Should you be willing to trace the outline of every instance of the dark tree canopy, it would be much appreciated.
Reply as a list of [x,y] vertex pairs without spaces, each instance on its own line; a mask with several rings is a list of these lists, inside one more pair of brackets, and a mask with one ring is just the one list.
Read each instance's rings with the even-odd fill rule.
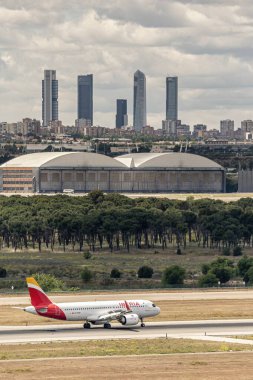
[[90,192],[87,196],[73,197],[66,195],[47,196],[43,195],[24,197],[18,195],[7,197],[0,195],[0,241],[2,245],[16,249],[31,248],[40,250],[44,247],[54,249],[55,244],[59,245],[65,250],[66,246],[72,246],[73,250],[92,251],[108,246],[111,251],[123,249],[127,250],[159,247],[163,249],[170,246],[175,248],[178,253],[193,243],[206,248],[223,249],[224,253],[229,251],[238,256],[244,247],[253,247],[253,199],[244,198],[232,203],[227,203],[210,199],[204,199],[194,200],[191,196],[184,201],[150,197],[132,199],[116,193],[104,194],[101,190]]

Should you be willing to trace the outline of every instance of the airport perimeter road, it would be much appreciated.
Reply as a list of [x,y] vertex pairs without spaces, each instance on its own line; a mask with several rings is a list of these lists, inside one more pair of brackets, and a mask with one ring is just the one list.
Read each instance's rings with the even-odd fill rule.
[[[52,295],[48,294],[51,300],[56,303],[61,302],[78,302],[110,300],[117,300],[142,299],[156,301],[180,301],[187,300],[185,301],[206,300],[232,300],[253,299],[253,289],[232,290],[228,289],[224,290],[211,291],[188,290],[166,292],[162,291],[158,292],[154,291],[137,291],[130,293],[123,293],[117,292],[102,294],[94,294]],[[6,306],[30,304],[30,299],[28,295],[26,296],[10,296],[0,297],[0,305],[6,305]]]
[[[222,338],[222,336],[231,336],[247,334],[253,334],[253,319],[249,320],[230,320],[208,321],[170,322],[161,322],[147,323],[145,328],[138,327],[125,327],[117,324],[113,324],[111,329],[105,329],[99,325],[90,329],[83,329],[82,324],[73,324],[33,326],[24,327],[14,326],[0,326],[0,344],[40,342],[61,341],[69,341],[119,339],[136,339],[159,338],[166,338],[166,336],[172,338],[184,338],[197,339],[227,341],[231,338]],[[253,344],[253,341],[246,341],[250,344]]]

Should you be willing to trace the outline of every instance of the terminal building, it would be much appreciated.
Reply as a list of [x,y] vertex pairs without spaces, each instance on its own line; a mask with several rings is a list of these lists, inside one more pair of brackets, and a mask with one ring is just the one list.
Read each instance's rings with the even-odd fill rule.
[[225,172],[223,167],[204,157],[186,153],[142,153],[128,154],[114,158],[99,154],[82,152],[43,152],[23,155],[9,161],[0,166],[0,192],[25,193],[32,192],[36,193],[63,192],[67,189],[85,193],[94,190],[100,190],[106,192],[116,192],[165,193],[170,192],[213,193],[225,192]]

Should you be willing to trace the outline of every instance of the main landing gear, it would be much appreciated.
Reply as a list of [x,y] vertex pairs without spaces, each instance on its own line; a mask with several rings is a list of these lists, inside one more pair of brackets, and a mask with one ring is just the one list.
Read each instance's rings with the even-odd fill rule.
[[83,328],[88,329],[92,328],[91,327],[91,324],[87,322],[85,324],[84,322]]
[[111,324],[109,323],[105,323],[104,326],[104,328],[109,329],[111,328]]
[[145,327],[145,323],[143,322],[143,318],[140,318],[141,322],[141,327]]

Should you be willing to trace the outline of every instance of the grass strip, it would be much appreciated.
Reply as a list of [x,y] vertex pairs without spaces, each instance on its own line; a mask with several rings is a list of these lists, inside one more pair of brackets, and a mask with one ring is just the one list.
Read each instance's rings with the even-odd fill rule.
[[171,339],[160,338],[156,339],[136,340],[106,340],[82,342],[54,342],[50,343],[13,345],[0,345],[0,360],[26,359],[45,358],[73,357],[100,356],[129,355],[165,354],[180,353],[192,353],[215,352],[248,351],[253,351],[253,346],[248,345],[225,343],[204,341],[198,341],[187,339]]

